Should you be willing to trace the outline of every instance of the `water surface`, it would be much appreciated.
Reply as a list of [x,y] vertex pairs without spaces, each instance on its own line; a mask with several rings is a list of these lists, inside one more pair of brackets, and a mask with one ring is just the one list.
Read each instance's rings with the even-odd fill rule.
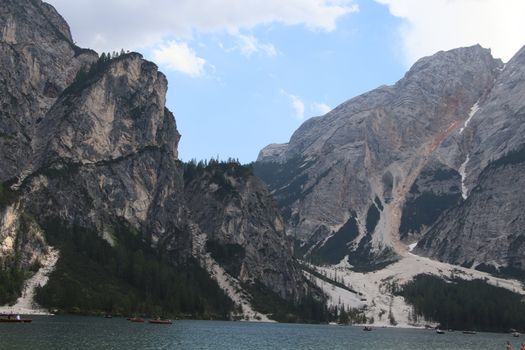
[[365,332],[359,327],[349,327],[321,325],[275,324],[211,321],[176,321],[171,325],[159,325],[132,323],[122,318],[107,319],[94,317],[68,316],[34,316],[31,324],[0,324],[0,349],[183,349],[199,349],[208,350],[227,349],[231,350],[240,349],[357,349],[434,350],[468,349],[484,350],[493,349],[505,349],[504,343],[510,339],[514,349],[519,349],[519,341],[524,339],[512,337],[506,334],[480,333],[473,335],[465,335],[460,332],[456,332],[439,335],[433,331],[425,330],[385,328],[376,328],[371,332]]

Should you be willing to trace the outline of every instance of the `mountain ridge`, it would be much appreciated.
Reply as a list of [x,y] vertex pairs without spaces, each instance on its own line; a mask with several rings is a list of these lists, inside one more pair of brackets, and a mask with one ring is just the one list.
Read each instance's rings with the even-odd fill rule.
[[[200,180],[186,181],[188,169],[178,158],[178,142],[180,137],[173,114],[165,106],[168,81],[155,64],[146,60],[138,53],[98,54],[91,50],[78,48],[73,42],[68,25],[53,7],[38,0],[8,1],[0,11],[0,93],[0,104],[4,107],[0,121],[0,159],[5,166],[0,170],[0,245],[1,279],[9,282],[9,291],[0,290],[0,302],[13,302],[21,291],[23,281],[52,253],[58,252],[58,260],[47,284],[36,292],[36,299],[45,307],[69,312],[148,313],[182,314],[208,318],[259,317],[249,303],[257,303],[257,294],[293,308],[315,293],[315,303],[322,305],[323,296],[305,280],[292,257],[289,243],[284,235],[280,217],[264,186],[234,162],[225,165],[228,169],[202,170]],[[228,263],[217,259],[209,266],[213,253],[231,242],[245,250],[241,273],[228,269]],[[215,221],[231,222],[226,230],[215,230],[205,225],[205,218],[195,215],[199,212],[214,212]],[[212,208],[206,201],[209,193],[220,193]],[[232,300],[232,284],[244,298]],[[221,269],[231,285],[218,278],[216,269]],[[301,310],[296,308],[293,312],[298,318]],[[205,244],[214,240],[221,244]],[[228,191],[236,193],[228,198]],[[262,286],[264,292],[253,286]]]
[[[344,102],[326,115],[309,119],[295,131],[287,144],[272,144],[262,150],[255,165],[256,174],[266,182],[277,199],[286,221],[287,234],[297,239],[299,256],[321,261],[327,258],[315,254],[323,251],[323,247],[336,239],[343,244],[338,256],[340,260],[348,254],[351,265],[378,265],[394,261],[407,251],[406,245],[425,235],[425,231],[446,211],[462,201],[471,180],[476,178],[463,150],[467,148],[473,137],[478,147],[483,147],[485,136],[476,136],[478,114],[483,114],[484,104],[506,86],[519,84],[521,80],[514,74],[514,82],[505,75],[516,63],[523,49],[506,65],[491,56],[490,51],[476,45],[471,47],[443,51],[417,61],[399,81],[391,86],[383,86]],[[358,232],[348,235],[341,230],[353,219],[357,222]],[[418,247],[416,252],[439,258],[445,257]],[[512,100],[519,110],[518,87]],[[496,159],[503,154],[501,149],[490,154]],[[516,132],[512,143],[519,143],[520,138]],[[494,121],[485,124],[487,134]],[[496,139],[496,146],[501,144],[502,136]],[[499,114],[502,121],[510,117]]]

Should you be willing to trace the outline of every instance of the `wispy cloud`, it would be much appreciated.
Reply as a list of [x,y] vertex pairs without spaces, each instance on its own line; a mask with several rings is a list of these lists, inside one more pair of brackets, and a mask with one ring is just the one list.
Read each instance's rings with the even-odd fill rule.
[[391,14],[404,20],[404,24],[400,28],[407,63],[411,64],[417,59],[434,53],[440,50],[447,50],[452,48],[477,44],[491,48],[494,55],[506,61],[525,44],[525,22],[522,17],[525,12],[525,1],[521,0],[425,0],[375,0],[379,3],[387,5]]
[[204,73],[204,69],[206,62],[205,58],[198,57],[194,51],[186,44],[188,43],[171,41],[161,45],[153,51],[153,57],[155,61],[171,70],[177,71],[188,75],[194,77],[202,76]]
[[319,103],[317,102],[312,105],[314,113],[321,115],[324,115],[331,111],[332,109],[331,107],[324,103]]
[[276,55],[277,51],[273,44],[267,43],[262,43],[255,37],[251,35],[247,35],[237,34],[238,47],[241,53],[246,56],[250,56],[255,53],[262,53],[266,55],[271,57]]
[[305,116],[305,105],[303,101],[297,96],[289,93],[282,89],[281,88],[280,93],[281,95],[286,97],[288,100],[291,106],[294,111],[295,115],[296,118],[301,121],[304,120]]

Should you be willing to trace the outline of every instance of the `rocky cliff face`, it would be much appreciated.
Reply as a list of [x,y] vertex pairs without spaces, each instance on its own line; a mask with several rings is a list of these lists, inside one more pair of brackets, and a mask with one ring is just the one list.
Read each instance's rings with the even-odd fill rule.
[[0,13],[0,66],[0,103],[1,107],[0,130],[0,141],[1,155],[0,180],[5,181],[18,175],[32,152],[32,143],[35,131],[49,109],[54,103],[62,91],[72,82],[81,66],[95,61],[98,57],[93,51],[79,49],[74,44],[67,24],[50,5],[40,2],[7,0],[2,2]]
[[[50,109],[36,131],[33,143],[34,153],[29,165],[15,185],[30,193],[32,199],[28,206],[28,210],[46,218],[59,216],[60,220],[70,223],[74,220],[80,224],[95,228],[100,232],[105,232],[105,226],[120,219],[135,229],[148,234],[148,239],[169,249],[177,247],[179,255],[189,250],[190,237],[184,231],[185,220],[182,175],[182,169],[177,160],[177,144],[179,137],[172,114],[164,106],[167,82],[163,74],[158,72],[156,66],[144,60],[137,54],[128,54],[101,64],[98,70],[82,82],[76,82],[65,91]],[[108,233],[103,235],[113,244],[112,234]]]
[[491,58],[489,51],[476,46],[439,53],[420,60],[410,70],[405,77],[393,86],[380,88],[346,102],[325,116],[311,119],[298,128],[287,145],[271,145],[261,151],[256,168],[257,172],[272,188],[286,217],[287,231],[301,242],[298,253],[330,263],[337,263],[347,255],[351,264],[358,268],[367,261],[377,266],[405,253],[405,244],[418,243],[415,252],[445,261],[485,270],[523,274],[525,238],[521,228],[524,218],[521,210],[525,196],[521,176],[524,157],[524,109],[522,96],[525,91],[525,49],[520,50],[506,65]]
[[[262,182],[251,174],[251,169],[233,163],[219,164],[213,163],[207,167],[187,165],[185,174],[186,182],[186,199],[191,212],[192,219],[207,236],[206,246],[212,257],[221,264],[230,275],[243,283],[252,283],[258,281],[267,286],[274,286],[274,290],[283,298],[288,299],[301,298],[304,292],[296,287],[304,283],[296,266],[290,258],[292,255],[291,246],[285,234],[284,224],[273,199]],[[204,207],[201,203],[208,203]]]
[[479,101],[470,119],[440,147],[434,158],[440,159],[443,168],[448,164],[456,167],[461,176],[462,201],[444,213],[432,227],[421,231],[423,238],[418,245],[418,253],[459,264],[485,269],[513,273],[523,271],[525,267],[524,254],[524,244],[525,238],[522,227],[524,216],[522,211],[525,194],[521,173],[524,163],[524,137],[525,105],[522,98],[525,91],[525,49],[521,49],[501,70],[489,94]]
[[[151,249],[164,260],[175,266],[196,259],[193,234],[196,224],[210,239],[209,252],[230,245],[242,250],[242,258],[223,256],[222,265],[243,282],[259,282],[285,299],[300,298],[304,295],[303,279],[292,261],[290,247],[284,236],[282,221],[264,187],[254,177],[230,179],[236,194],[220,198],[213,191],[214,181],[203,175],[184,183],[183,164],[177,159],[177,145],[180,138],[173,115],[165,107],[167,80],[155,65],[136,53],[124,54],[115,58],[99,57],[95,52],[75,47],[68,26],[51,6],[36,0],[15,1],[5,0],[0,11],[0,114],[0,245],[0,259],[5,269],[17,255],[17,268],[26,269],[49,251],[46,237],[61,245],[71,241],[78,251],[85,253],[77,236],[89,231],[115,250],[116,260],[129,249],[141,256]],[[90,260],[95,259],[109,271],[115,262],[85,248]],[[130,264],[144,263],[144,258],[130,257]],[[143,272],[131,271],[133,284]],[[114,273],[125,275],[117,260]]]
[[[12,256],[15,249],[25,257],[22,261],[22,266],[30,266],[47,252],[44,237],[32,218],[21,214],[23,205],[15,200],[16,194],[8,187],[16,182],[30,162],[36,130],[50,108],[64,89],[72,82],[81,66],[95,61],[98,57],[94,52],[80,49],[74,45],[68,26],[52,7],[42,2],[24,2],[5,0],[0,10],[0,96],[0,180],[2,187],[0,193],[2,229],[0,233],[3,257]],[[18,232],[25,233],[19,236]]]

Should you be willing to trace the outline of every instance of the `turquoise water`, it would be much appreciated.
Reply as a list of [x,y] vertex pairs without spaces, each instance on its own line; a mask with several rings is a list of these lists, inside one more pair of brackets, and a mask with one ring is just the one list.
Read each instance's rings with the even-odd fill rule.
[[507,340],[511,341],[514,349],[519,349],[518,342],[525,339],[515,338],[505,334],[479,333],[475,335],[464,335],[460,331],[438,336],[434,331],[420,330],[378,328],[371,332],[363,332],[360,327],[346,327],[321,325],[270,324],[211,321],[176,321],[171,325],[156,325],[131,323],[122,318],[107,319],[94,317],[66,316],[35,317],[32,324],[0,324],[0,349],[175,349],[232,349],[374,349],[425,350],[474,349],[478,350],[491,349],[505,349],[504,345]]

